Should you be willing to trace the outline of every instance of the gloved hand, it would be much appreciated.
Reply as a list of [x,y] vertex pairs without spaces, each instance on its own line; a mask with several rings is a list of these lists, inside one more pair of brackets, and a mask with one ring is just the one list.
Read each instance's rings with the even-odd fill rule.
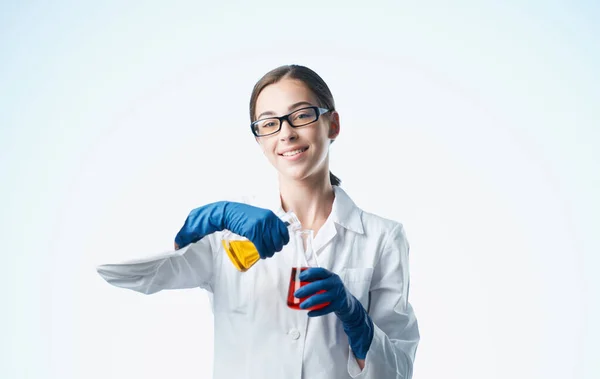
[[[300,287],[293,295],[298,298],[310,297],[299,305],[303,309],[330,302],[330,304],[320,309],[308,312],[309,317],[319,316],[334,312],[343,324],[343,328],[349,338],[349,342],[356,358],[365,359],[372,340],[374,327],[371,319],[362,305],[346,288],[338,275],[320,267],[311,267],[301,273],[299,277],[301,281],[313,282]],[[316,293],[323,290],[326,292],[320,294]]]
[[245,237],[253,243],[257,249],[261,258],[272,257],[274,253],[282,250],[283,246],[289,242],[289,232],[283,221],[270,210],[257,207],[242,203],[222,201],[206,205],[192,210],[188,216],[183,226],[175,238],[175,248],[178,249],[198,241],[209,234],[226,229],[241,236]]

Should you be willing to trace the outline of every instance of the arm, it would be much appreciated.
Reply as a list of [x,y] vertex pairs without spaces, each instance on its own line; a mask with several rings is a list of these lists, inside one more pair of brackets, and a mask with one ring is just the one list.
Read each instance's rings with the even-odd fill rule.
[[199,241],[188,245],[178,250],[159,255],[155,257],[142,260],[130,261],[114,264],[99,265],[96,269],[100,276],[110,284],[119,287],[129,289],[146,294],[152,294],[167,289],[179,289],[199,287],[212,291],[212,279],[214,271],[213,259],[214,255],[214,250],[211,245],[211,238],[207,236]]
[[143,293],[150,294],[166,289],[176,289],[201,287],[212,291],[213,257],[218,248],[211,244],[214,233],[227,229],[239,235],[247,237],[257,248],[262,258],[271,257],[276,252],[282,250],[283,245],[289,243],[289,235],[285,224],[272,211],[237,202],[219,201],[199,207],[191,211],[182,227],[175,237],[175,251],[144,260],[97,266],[98,273],[111,284]]
[[400,223],[390,233],[374,269],[370,294],[371,300],[368,314],[361,304],[346,288],[338,275],[323,268],[317,267],[310,268],[300,274],[300,280],[310,282],[296,291],[294,295],[299,298],[309,297],[300,304],[300,308],[305,309],[321,304],[330,303],[323,308],[309,311],[308,316],[315,317],[334,312],[341,322],[350,344],[350,352],[348,362],[348,373],[354,378],[372,379],[387,378],[408,379],[412,378],[412,370],[419,334],[416,319],[408,300],[409,279],[408,262],[408,245]]
[[348,363],[348,370],[353,378],[389,378],[408,379],[412,378],[413,365],[418,344],[420,338],[417,321],[412,307],[408,301],[409,291],[409,264],[408,260],[409,246],[402,225],[398,224],[391,232],[385,244],[378,262],[374,270],[371,288],[371,297],[369,314],[373,322],[373,338],[362,367],[361,362],[350,356]]

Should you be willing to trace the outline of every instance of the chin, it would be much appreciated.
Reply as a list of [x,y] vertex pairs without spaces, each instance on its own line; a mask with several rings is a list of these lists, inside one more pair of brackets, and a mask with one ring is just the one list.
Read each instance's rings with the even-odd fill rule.
[[309,171],[303,168],[292,168],[286,167],[279,170],[278,170],[281,177],[289,180],[300,181],[306,179],[309,175]]

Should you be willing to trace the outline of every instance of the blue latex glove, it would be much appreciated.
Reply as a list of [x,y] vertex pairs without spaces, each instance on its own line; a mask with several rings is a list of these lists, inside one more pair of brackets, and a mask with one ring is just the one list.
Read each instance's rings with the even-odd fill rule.
[[[357,359],[365,359],[373,337],[373,322],[362,305],[346,288],[338,275],[320,267],[311,267],[301,273],[299,277],[301,281],[313,282],[303,286],[294,293],[295,297],[299,298],[310,297],[300,304],[300,308],[305,309],[321,304],[331,303],[323,308],[307,312],[309,317],[319,316],[334,312],[343,324],[343,328],[349,339],[350,346]],[[326,292],[320,294],[316,293],[323,290]]]
[[282,250],[283,246],[289,242],[289,232],[283,221],[270,210],[257,207],[242,203],[222,201],[209,204],[192,210],[188,216],[183,226],[176,236],[175,241],[175,248],[177,249],[198,241],[209,234],[226,229],[234,233],[247,238],[254,244],[262,258],[272,257],[274,253]]

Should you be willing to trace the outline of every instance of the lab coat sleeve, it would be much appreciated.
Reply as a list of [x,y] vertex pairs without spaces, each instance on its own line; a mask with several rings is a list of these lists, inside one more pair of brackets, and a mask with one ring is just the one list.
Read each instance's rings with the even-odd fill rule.
[[163,253],[143,259],[126,261],[114,264],[104,264],[96,267],[97,273],[110,284],[145,294],[150,294],[169,289],[182,289],[200,287],[212,291],[212,285],[214,270],[214,256],[213,235],[209,235],[198,241],[178,250]]
[[375,264],[370,292],[370,299],[369,314],[374,324],[373,338],[365,359],[365,365],[361,372],[353,353],[349,354],[348,371],[351,377],[355,378],[368,379],[382,378],[411,379],[416,351],[420,338],[417,321],[413,309],[408,300],[409,290],[409,271],[408,260],[409,246],[402,225],[398,223],[388,237],[377,263]]

